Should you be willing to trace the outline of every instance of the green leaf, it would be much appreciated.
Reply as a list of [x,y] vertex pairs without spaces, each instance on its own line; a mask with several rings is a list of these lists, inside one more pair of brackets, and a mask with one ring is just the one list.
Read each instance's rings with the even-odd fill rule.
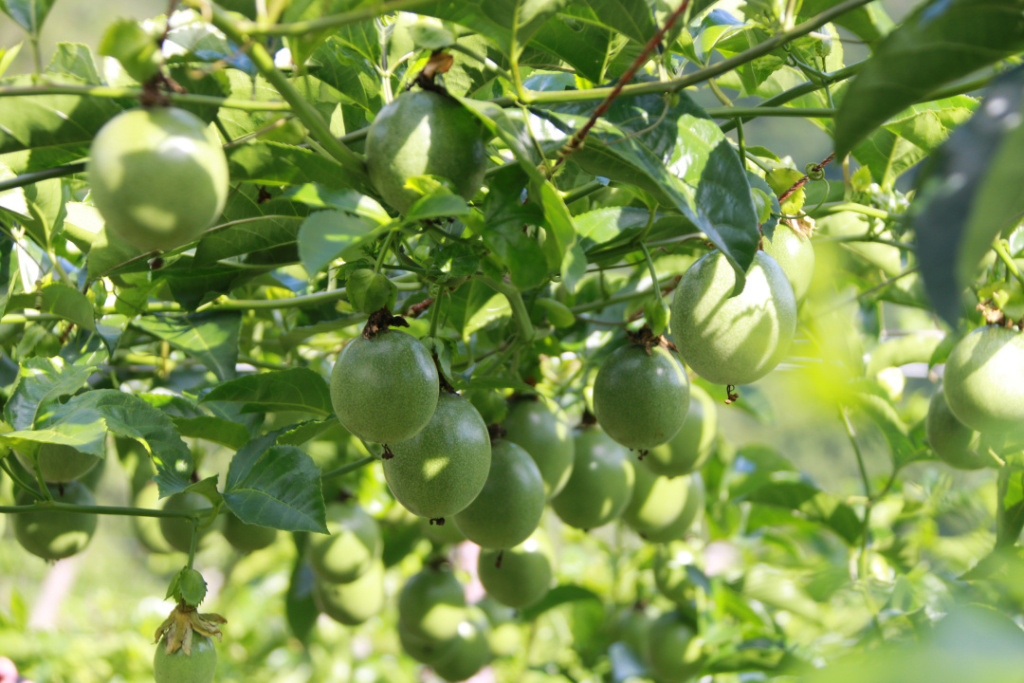
[[223,498],[228,507],[242,522],[277,528],[288,531],[312,531],[327,533],[325,505],[321,493],[320,470],[306,453],[294,446],[274,446],[277,434],[270,434],[254,440],[236,453],[230,464]]
[[439,218],[445,218],[453,216],[465,216],[469,214],[470,210],[465,200],[460,196],[453,194],[447,193],[445,194],[428,194],[415,201],[406,214],[406,221],[412,221]]
[[369,269],[357,269],[349,274],[345,284],[346,292],[350,302],[356,309],[368,314],[378,311],[383,308],[390,310],[394,307],[397,299],[397,286],[382,273],[375,273]]
[[4,406],[4,420],[16,430],[28,430],[34,425],[40,409],[59,398],[76,392],[84,386],[96,368],[91,366],[67,365],[60,357],[48,358],[34,357],[22,361],[18,379],[9,399]]
[[18,444],[43,442],[67,444],[98,457],[105,457],[107,433],[133,438],[142,443],[150,455],[157,470],[155,478],[162,497],[181,491],[190,485],[190,479],[194,466],[192,456],[169,417],[139,397],[112,389],[100,389],[79,394],[64,404],[55,404],[48,413],[41,415],[36,429],[29,431],[17,431],[0,435],[0,441],[17,448]]
[[88,46],[78,43],[70,43],[62,42],[57,44],[56,50],[47,68],[48,74],[63,74],[78,78],[89,84],[103,84],[91,52]]
[[553,588],[538,602],[520,611],[520,617],[527,621],[532,621],[545,612],[565,604],[583,601],[596,601],[603,604],[604,599],[592,591],[581,586],[569,584],[563,584]]
[[137,21],[130,19],[120,19],[109,25],[100,42],[98,50],[101,55],[114,57],[132,78],[141,83],[148,81],[156,74],[163,60],[158,40],[159,36],[146,31]]
[[956,326],[963,312],[961,292],[973,279],[976,267],[991,247],[992,241],[1000,233],[1016,225],[1024,209],[1024,193],[1020,192],[1020,178],[1024,170],[1024,126],[1020,123],[1024,110],[1024,68],[1018,68],[1000,78],[987,89],[983,101],[972,118],[952,134],[947,142],[937,150],[919,176],[917,192],[911,210],[919,260],[926,290],[938,314],[952,326]]
[[996,521],[996,548],[1011,546],[1016,543],[1024,526],[1024,470],[1013,467],[1005,467],[1000,470],[998,480],[998,509]]
[[459,24],[487,37],[507,56],[520,49],[530,40],[531,36],[565,4],[568,0],[461,0],[457,2],[440,0],[416,8],[417,13],[436,17]]
[[239,312],[223,312],[213,311],[173,317],[148,316],[137,319],[132,325],[170,344],[204,365],[223,381],[235,378],[241,317]]
[[20,52],[23,43],[19,43],[9,48],[0,48],[0,78],[4,75],[14,62]]
[[[872,2],[866,5],[847,12],[834,20],[837,25],[847,29],[860,39],[868,43],[875,43],[893,29],[894,24],[887,14],[881,4]],[[798,21],[806,20],[838,4],[839,0],[803,0],[798,16]]]
[[86,296],[74,288],[60,283],[54,283],[44,287],[41,291],[40,304],[39,310],[53,314],[71,322],[86,330],[95,331],[95,321],[94,310],[91,303]]
[[569,3],[560,13],[567,17],[571,16],[584,22],[599,25],[616,33],[621,33],[637,43],[644,44],[653,36],[657,29],[653,19],[651,9],[645,0],[588,0],[584,2],[578,1]]
[[745,499],[753,503],[791,510],[798,514],[800,518],[817,522],[831,529],[850,545],[857,544],[864,526],[852,508],[818,487],[802,479],[800,474],[788,472],[777,472],[772,474],[768,482],[748,493]]
[[[60,180],[55,178],[34,183],[24,187],[0,194],[0,215],[7,213],[23,226],[28,234],[35,243],[44,248],[50,246],[52,235],[62,225],[65,214],[65,189]],[[14,175],[0,163],[0,177],[11,177]]]
[[340,164],[313,151],[285,144],[273,142],[254,142],[227,149],[231,181],[241,181],[267,185],[294,185],[315,182],[329,188],[342,190],[362,188],[362,180],[352,175]]
[[[605,73],[609,60],[609,53],[616,44],[617,33],[604,27],[567,18],[563,21],[553,21],[544,23],[534,36],[530,44],[551,53],[574,68],[582,76],[592,82],[599,83],[606,80]],[[649,17],[650,13],[645,8],[642,15]]]
[[285,602],[286,619],[293,635],[302,643],[308,643],[309,637],[313,632],[319,613],[313,594],[316,577],[305,553],[307,533],[295,534],[296,544],[299,550],[296,554],[295,564],[291,574]]
[[924,454],[915,447],[907,432],[907,428],[885,391],[873,379],[856,383],[854,391],[850,393],[851,405],[857,412],[866,416],[880,431],[889,446],[894,465],[898,469],[921,457]]
[[30,34],[34,37],[38,36],[43,24],[56,0],[0,0],[0,9]]
[[294,368],[238,378],[221,384],[205,395],[201,401],[221,401],[244,404],[241,412],[302,411],[325,417],[334,415],[327,383],[319,374],[307,368]]
[[14,241],[5,235],[0,237],[0,317],[6,312],[8,302],[15,285],[15,274],[17,267],[17,261],[15,260]]
[[197,570],[186,567],[178,572],[172,579],[166,596],[167,600],[172,598],[176,601],[182,601],[191,606],[198,606],[203,600],[207,593],[207,585],[205,580]]
[[837,158],[843,157],[892,115],[921,100],[940,87],[1024,49],[1024,0],[933,0],[912,13],[900,27],[887,36],[851,83],[837,112],[835,138]]
[[302,223],[298,235],[300,260],[307,273],[313,276],[334,260],[340,258],[347,261],[356,260],[363,255],[363,248],[374,237],[374,231],[378,226],[370,220],[339,211],[320,211],[312,214]]
[[196,417],[176,417],[172,419],[182,437],[202,439],[222,445],[233,450],[241,449],[249,440],[250,436],[248,429],[243,425],[213,416],[198,416]]

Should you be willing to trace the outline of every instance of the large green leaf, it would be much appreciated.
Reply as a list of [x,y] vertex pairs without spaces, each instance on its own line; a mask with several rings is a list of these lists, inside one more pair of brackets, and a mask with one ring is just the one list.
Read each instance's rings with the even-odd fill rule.
[[306,368],[295,368],[239,378],[219,385],[203,397],[202,401],[221,401],[244,404],[241,412],[300,411],[312,413],[321,417],[327,417],[334,414],[329,391],[325,380],[318,373]]
[[835,146],[838,158],[842,158],[875,129],[893,115],[914,103],[924,99],[939,87],[1024,49],[1024,0],[933,0],[914,12],[880,44],[871,59],[853,80],[836,116]]
[[311,531],[327,533],[325,507],[321,491],[320,470],[309,456],[297,447],[274,445],[277,435],[270,434],[254,440],[236,453],[230,464],[223,496],[228,507],[245,523],[272,527],[288,531]]
[[222,445],[233,450],[237,450],[243,447],[250,439],[249,431],[244,425],[213,416],[196,416],[171,418],[182,437],[202,439]]
[[1005,467],[1000,471],[998,481],[998,510],[996,520],[996,548],[1015,545],[1024,527],[1024,471],[1014,467]]
[[[284,246],[296,244],[299,227],[305,216],[304,207],[285,200],[272,200],[263,204],[251,203],[252,212],[246,217],[229,216],[225,211],[226,224],[205,233],[197,246],[195,258],[197,264],[206,265],[226,258],[269,251]],[[251,199],[247,197],[235,203]]]
[[241,320],[241,313],[228,311],[213,311],[182,316],[170,317],[147,316],[137,319],[132,325],[168,343],[203,364],[223,381],[235,378]]
[[340,257],[347,261],[357,259],[363,254],[363,247],[372,240],[377,224],[365,218],[340,211],[320,211],[312,214],[304,220],[299,229],[298,238],[300,259],[307,273],[312,276],[316,274],[335,259]]
[[32,36],[38,36],[44,21],[57,0],[0,0],[0,9]]
[[[863,41],[873,44],[890,32],[895,26],[880,3],[871,2],[867,5],[848,12],[835,19],[835,23],[842,27],[847,29]],[[841,0],[803,0],[800,7],[799,20],[806,20],[836,5]]]
[[229,170],[233,181],[242,181],[268,185],[293,185],[316,182],[329,188],[338,189],[361,188],[361,181],[336,162],[310,150],[276,142],[258,142],[238,146],[228,150]]
[[567,0],[439,0],[417,8],[419,14],[433,16],[465,26],[491,40],[506,56],[511,55],[514,49],[521,49],[540,28],[565,4]]
[[1001,78],[987,90],[983,102],[973,117],[950,136],[949,140],[937,150],[919,176],[917,193],[911,209],[921,270],[927,292],[937,312],[952,326],[956,326],[963,312],[961,292],[973,280],[975,269],[997,235],[1017,224],[1024,210],[1024,196],[1019,181],[1024,171],[1024,68],[1019,68]]
[[[621,33],[637,43],[644,44],[653,36],[657,29],[654,21],[649,3],[644,0],[575,0],[562,9],[560,13],[586,23],[595,24],[616,33]],[[573,30],[581,30],[574,27],[569,27]]]
[[76,289],[61,283],[53,283],[43,287],[40,293],[39,310],[47,312],[58,316],[77,325],[81,328],[92,331],[96,330],[95,321],[95,314],[91,303],[87,297]]
[[605,72],[608,65],[610,51],[616,44],[617,33],[603,27],[576,21],[577,26],[570,25],[569,21],[552,21],[544,23],[534,36],[531,45],[538,47],[554,55],[574,68],[580,75],[594,83],[599,83],[605,80]]
[[835,532],[850,545],[855,544],[860,537],[863,525],[852,508],[818,487],[794,474],[782,472],[773,474],[770,481],[750,492],[745,498],[749,502],[792,510],[797,518],[810,520],[822,524]]
[[95,369],[93,366],[68,365],[60,358],[36,358],[25,359],[22,363],[17,383],[4,407],[4,420],[16,430],[26,430],[31,429],[41,408],[63,396],[75,393],[82,388]]

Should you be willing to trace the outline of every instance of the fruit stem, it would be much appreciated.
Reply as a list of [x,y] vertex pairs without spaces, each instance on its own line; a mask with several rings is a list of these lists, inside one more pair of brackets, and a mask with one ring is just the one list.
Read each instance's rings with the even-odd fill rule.
[[524,341],[531,341],[535,335],[535,331],[521,295],[518,289],[510,284],[503,281],[499,281],[480,274],[472,276],[479,281],[505,296],[511,307],[513,315]]
[[198,517],[193,517],[191,521],[192,523],[190,546],[188,556],[186,567],[189,570],[193,569],[194,559],[198,544],[199,536],[198,528],[199,526],[199,521]]
[[361,468],[377,460],[378,456],[370,455],[321,475],[321,480],[324,481],[339,477]]
[[658,301],[663,303],[660,284],[658,278],[653,260],[646,245],[640,242],[640,246],[645,258],[646,263],[652,279],[652,290]]
[[15,485],[34,496],[38,500],[44,500],[43,496],[34,488],[27,484],[9,468],[5,457],[0,457],[0,470],[2,470],[11,478]]
[[1005,265],[1007,269],[1022,286],[1024,286],[1024,277],[1011,256],[1008,251],[1005,240],[997,238],[993,244],[993,248],[1000,259]]
[[396,235],[396,231],[390,231],[387,236],[377,257],[374,268],[374,272],[375,274],[379,273],[385,259],[390,250]]

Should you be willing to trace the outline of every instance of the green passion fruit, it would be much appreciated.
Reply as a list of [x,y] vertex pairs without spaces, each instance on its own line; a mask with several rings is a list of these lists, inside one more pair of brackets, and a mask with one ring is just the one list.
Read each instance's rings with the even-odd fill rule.
[[430,666],[436,661],[445,657],[449,651],[455,647],[454,639],[442,641],[421,638],[411,633],[403,621],[399,620],[397,628],[400,644],[404,652],[417,661]]
[[525,450],[513,443],[499,439],[491,443],[491,464],[487,479],[480,493],[466,508],[454,515],[452,519],[460,531],[471,541],[485,548],[510,548],[527,539],[539,525],[545,504],[544,483],[537,465]]
[[479,579],[489,595],[501,604],[518,609],[534,604],[547,594],[553,577],[553,551],[545,533],[538,529],[524,542],[512,548],[502,550],[484,549],[479,553],[477,567]]
[[657,618],[651,625],[648,633],[647,650],[647,658],[651,669],[659,679],[667,681],[685,681],[695,676],[701,670],[704,661],[703,650],[703,639],[699,637],[691,624],[678,612],[670,611]]
[[110,231],[143,251],[172,249],[195,239],[219,217],[225,205],[229,187],[228,164],[219,139],[203,121],[189,112],[171,107],[126,110],[114,117],[101,128],[92,142],[86,167],[93,201]]
[[490,627],[485,614],[478,607],[471,607],[466,612],[465,617],[459,624],[449,649],[431,663],[431,667],[436,674],[446,681],[463,681],[473,676],[490,661],[492,656],[488,641]]
[[662,346],[654,345],[649,348],[630,343],[613,351],[600,366],[593,388],[593,408],[598,422],[607,435],[628,448],[644,451],[668,441],[679,431],[685,419],[690,400],[689,381],[681,363],[672,352]]
[[717,409],[714,401],[700,386],[692,385],[690,389],[691,398],[687,412],[681,428],[672,439],[649,450],[642,460],[643,465],[652,472],[659,475],[670,477],[685,475],[698,470],[707,460],[714,451],[717,429]]
[[277,529],[270,527],[254,524],[248,524],[242,521],[233,513],[228,513],[225,518],[222,532],[226,540],[239,552],[248,553],[263,549],[273,544],[277,537]]
[[546,497],[550,499],[562,490],[569,478],[574,460],[574,442],[571,428],[563,415],[550,409],[542,399],[524,397],[510,402],[507,416],[502,424],[506,440],[522,447],[533,459],[539,468],[544,484]]
[[980,434],[969,428],[959,421],[949,407],[941,387],[931,398],[925,424],[926,436],[929,444],[940,460],[953,467],[968,470],[979,469],[991,464],[992,460],[980,451]]
[[383,547],[381,532],[377,522],[365,512],[361,506],[353,503],[338,503],[327,506],[327,523],[330,535],[314,534],[309,535],[309,560],[314,570],[320,578],[330,582],[341,583],[353,581],[368,571],[381,558]]
[[675,342],[684,360],[698,375],[713,383],[728,385],[750,384],[775,368],[787,353],[795,334],[797,307],[793,289],[782,270],[772,257],[757,251],[741,294],[732,296],[736,278],[734,270],[722,252],[714,251],[701,258],[686,271],[674,295],[670,325]]
[[427,567],[409,579],[400,591],[398,603],[399,620],[414,638],[438,642],[450,640],[456,636],[459,625],[465,617],[466,603],[463,589],[453,574],[449,571]]
[[798,304],[803,301],[810,287],[814,275],[815,259],[814,249],[809,239],[785,223],[781,221],[775,228],[772,238],[764,240],[764,251],[776,261],[787,277],[792,287]]
[[314,583],[313,597],[318,609],[341,624],[353,626],[363,623],[382,610],[385,602],[384,575],[383,563],[378,560],[373,562],[368,570],[355,580],[345,583],[338,583],[319,578]]
[[[41,509],[13,515],[13,526],[16,539],[25,550],[45,560],[58,560],[77,554],[86,548],[95,532],[97,525],[97,515],[68,512],[63,510]],[[88,506],[95,505],[95,501],[88,488],[77,480],[60,485],[47,484],[47,488],[55,502]],[[17,505],[30,505],[35,499],[26,492],[20,492],[16,498]]]
[[575,434],[575,461],[572,473],[565,487],[551,502],[551,506],[560,519],[571,527],[589,529],[601,526],[620,516],[632,495],[635,473],[627,450],[597,427],[581,427]]
[[156,649],[153,666],[155,683],[213,683],[217,661],[217,655],[213,642],[209,637],[196,633],[192,640],[189,655],[180,649],[170,654],[166,652],[166,638],[162,639]]
[[[50,443],[40,443],[34,457],[37,462],[44,481],[58,483],[71,481],[81,477],[90,471],[100,462],[101,458],[78,450],[69,445]],[[19,458],[24,466],[31,472],[36,472],[32,457],[18,453]]]
[[661,594],[670,600],[681,605],[689,604],[695,597],[695,587],[689,576],[687,568],[695,564],[695,556],[691,548],[685,543],[681,541],[674,541],[658,547],[654,560],[654,574],[656,586]]
[[957,343],[947,359],[943,379],[943,389],[949,409],[967,427],[987,435],[1018,433],[1024,431],[1024,383],[1020,382],[1024,374],[1024,334],[1014,329],[994,326],[986,326],[972,331]]
[[698,471],[686,476],[689,486],[684,506],[678,517],[669,524],[659,528],[650,526],[644,534],[645,540],[651,543],[664,543],[682,538],[691,528],[699,518],[704,509],[706,500],[703,480]]
[[482,185],[487,161],[481,122],[456,100],[446,95],[425,90],[402,94],[378,112],[368,131],[366,141],[366,166],[372,185],[386,202],[402,213],[406,213],[420,195],[405,184],[411,178],[423,175],[437,176],[450,182],[457,193],[469,201]]
[[636,467],[633,493],[628,504],[622,514],[623,521],[631,528],[642,536],[652,533],[657,534],[676,522],[685,509],[690,489],[690,482],[687,476],[669,478],[658,475],[643,467]]
[[415,338],[401,331],[389,330],[380,332],[371,340],[360,336],[347,343],[339,354],[331,374],[330,391],[333,408],[341,424],[354,435],[367,441],[389,444],[407,440],[417,434],[431,419],[437,404],[439,381],[436,367],[427,349]]
[[[193,525],[191,521],[185,518],[173,517],[160,517],[160,528],[167,543],[176,550],[187,553],[190,549],[193,530]],[[168,511],[189,512],[202,512],[210,510],[212,506],[209,500],[200,494],[193,492],[179,492],[167,497],[164,501],[163,509]],[[210,531],[211,525],[200,524],[196,533],[201,537],[198,542]]]
[[470,504],[484,487],[491,464],[491,447],[487,427],[472,404],[456,395],[444,393],[438,398],[436,410],[427,425],[411,439],[390,445],[393,456],[383,461],[383,471],[389,487],[397,500],[415,514],[432,519],[444,518],[458,513]]
[[419,529],[426,538],[438,545],[449,545],[461,543],[466,540],[466,536],[459,529],[454,523],[437,524],[423,517],[417,517]]

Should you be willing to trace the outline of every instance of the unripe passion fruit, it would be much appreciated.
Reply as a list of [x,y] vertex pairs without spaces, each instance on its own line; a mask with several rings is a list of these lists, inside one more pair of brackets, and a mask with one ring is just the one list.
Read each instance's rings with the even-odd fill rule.
[[223,210],[228,192],[229,174],[227,161],[218,138],[203,121],[189,112],[175,108],[156,107],[130,110],[117,115],[102,127],[92,142],[87,168],[93,201],[109,229],[143,251],[172,249],[193,240],[216,220]]
[[421,640],[446,641],[456,636],[459,623],[465,618],[466,604],[463,589],[451,572],[427,567],[409,579],[399,594],[398,611],[400,620],[410,635]]
[[431,666],[435,673],[447,682],[464,681],[477,673],[492,657],[487,637],[490,629],[486,616],[480,609],[474,606],[467,610],[465,619],[459,624],[450,648],[445,650],[444,654],[436,659]]
[[513,443],[497,439],[491,445],[491,464],[487,479],[480,493],[465,509],[454,515],[452,519],[460,531],[470,540],[485,548],[510,548],[527,539],[539,525],[545,503],[543,479],[535,463],[525,450]]
[[[40,509],[13,515],[13,526],[16,538],[25,550],[46,560],[59,560],[81,552],[89,543],[97,527],[97,515],[76,513],[60,510]],[[91,506],[95,504],[93,496],[81,482],[72,481],[62,485],[47,485],[54,502]],[[35,499],[26,492],[20,492],[16,498],[17,505],[30,505]]]
[[814,275],[815,257],[814,249],[809,239],[781,221],[776,227],[772,239],[764,239],[764,251],[776,261],[787,277],[792,287],[798,305],[805,298]]
[[341,624],[352,626],[360,624],[382,611],[385,599],[383,563],[377,559],[365,573],[355,580],[345,583],[336,583],[320,578],[315,581],[313,594],[316,605],[323,612]]
[[575,437],[575,462],[571,476],[560,494],[551,500],[551,507],[563,522],[575,528],[586,529],[596,528],[620,516],[628,503],[634,484],[634,469],[627,450],[596,427],[586,427],[577,431]]
[[[160,527],[165,539],[173,549],[186,553],[190,551],[193,529],[193,525],[191,521],[185,518],[173,517],[160,517]],[[164,500],[163,509],[171,511],[188,512],[195,512],[206,511],[212,508],[210,501],[200,494],[193,492],[179,492],[171,495]],[[200,538],[197,543],[210,531],[210,526],[201,524],[196,531]]]
[[501,604],[518,609],[531,605],[547,595],[552,580],[554,559],[552,549],[545,533],[539,529],[527,540],[513,548],[502,550],[486,549],[481,551],[478,557],[478,576],[487,593]]
[[314,534],[309,535],[309,557],[311,565],[318,576],[330,582],[341,583],[353,581],[369,570],[381,557],[383,546],[379,525],[359,505],[346,503],[328,505],[327,516],[330,535]]
[[574,444],[570,427],[562,415],[553,411],[540,399],[522,398],[512,402],[502,426],[505,431],[505,439],[522,447],[536,463],[543,479],[547,499],[551,498],[560,492],[570,476],[574,459]]
[[244,553],[249,553],[271,546],[277,537],[277,529],[270,527],[242,522],[234,513],[228,513],[225,517],[222,533],[227,541],[238,551]]
[[[35,458],[38,462],[44,481],[49,482],[67,482],[77,479],[90,471],[100,462],[101,458],[78,450],[71,446],[51,443],[40,443]],[[31,457],[18,453],[19,458],[24,466],[31,472],[35,473],[35,466]]]
[[420,195],[405,186],[407,180],[416,176],[433,175],[451,181],[457,193],[469,201],[482,185],[487,160],[480,120],[451,97],[430,91],[419,91],[402,94],[378,112],[369,129],[366,140],[366,166],[372,185],[386,202],[402,213],[406,213]]
[[941,387],[931,398],[925,424],[927,440],[938,457],[947,464],[953,467],[970,470],[984,467],[994,461],[980,453],[980,434],[972,430],[959,421],[949,408],[943,391]]
[[682,513],[686,505],[690,487],[689,477],[669,478],[654,474],[644,467],[635,467],[635,479],[633,493],[628,504],[622,514],[623,521],[632,529],[643,536],[652,533],[656,534],[674,523]]
[[400,644],[404,652],[418,662],[429,665],[442,658],[455,646],[454,640],[440,641],[420,638],[411,633],[403,621],[399,620],[397,628]]
[[643,466],[658,475],[673,477],[688,474],[700,469],[714,451],[715,439],[717,432],[717,409],[714,401],[700,386],[692,385],[690,389],[691,399],[682,427],[670,441],[650,449],[642,460]]
[[943,389],[949,409],[968,428],[990,435],[1006,434],[1024,431],[1024,384],[1021,380],[1024,375],[1024,335],[1016,330],[993,326],[988,326],[974,330],[957,343],[946,362],[943,383]]
[[217,660],[217,654],[212,640],[208,637],[197,633],[193,637],[189,655],[180,649],[169,655],[166,651],[166,638],[161,640],[157,646],[154,658],[154,683],[211,683],[214,679]]
[[486,426],[476,410],[469,402],[455,395],[445,393],[438,398],[435,413],[427,425],[412,439],[391,445],[393,457],[383,460],[383,470],[390,490],[405,507],[416,514],[433,519],[447,517],[461,511],[477,497],[486,482],[491,460],[490,441]]
[[595,416],[605,433],[620,444],[635,450],[645,450],[666,442],[678,432],[685,419],[690,400],[689,381],[682,365],[672,352],[661,346],[651,346],[649,351],[642,346],[630,343],[612,352],[602,364],[596,377],[593,392],[593,403]]
[[651,669],[659,679],[670,681],[684,681],[696,675],[703,667],[703,639],[697,636],[693,626],[676,612],[666,612],[652,623],[648,635],[647,656]]
[[389,444],[407,440],[417,434],[430,420],[437,404],[439,381],[436,367],[426,348],[415,338],[403,332],[388,329],[369,340],[361,336],[347,343],[340,353],[332,371],[330,389],[333,407],[341,424],[354,435],[364,440]]
[[682,538],[699,518],[705,507],[705,495],[704,484],[699,472],[695,472],[685,477],[689,482],[685,505],[679,515],[669,525],[659,528],[649,528],[644,535],[646,540],[651,543],[663,543]]
[[669,543],[659,546],[654,559],[654,573],[656,585],[660,593],[667,598],[680,605],[685,605],[695,598],[695,588],[686,568],[694,564],[694,555],[691,549],[686,543],[679,541],[674,541]]
[[703,257],[686,271],[675,293],[670,324],[673,336],[683,358],[696,373],[711,382],[728,385],[748,384],[770,372],[787,353],[795,334],[797,308],[792,286],[775,260],[763,252],[758,252],[747,275],[744,288],[738,296],[732,297],[736,274],[725,256],[718,250]]

